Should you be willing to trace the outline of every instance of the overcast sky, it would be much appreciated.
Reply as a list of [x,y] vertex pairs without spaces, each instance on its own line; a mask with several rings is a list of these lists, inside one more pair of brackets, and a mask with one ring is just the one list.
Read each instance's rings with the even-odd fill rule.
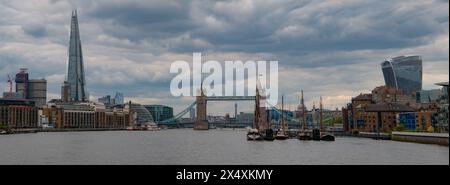
[[[176,113],[190,104],[194,98],[173,98],[169,92],[169,84],[174,75],[169,73],[170,64],[176,60],[192,61],[192,52],[202,52],[204,59],[227,60],[279,60],[279,94],[285,94],[286,107],[292,109],[299,103],[299,90],[304,89],[306,102],[308,109],[323,96],[326,109],[340,107],[362,92],[369,92],[376,86],[385,85],[379,64],[384,60],[402,55],[421,55],[423,59],[423,89],[439,88],[433,83],[449,80],[449,0],[408,1],[350,0],[310,1],[306,0],[284,1],[277,0],[259,1],[244,0],[234,1],[182,1],[160,0],[147,1],[123,0],[94,0],[78,1],[56,0],[0,0],[0,87],[2,91],[7,89],[7,74],[15,74],[20,67],[27,67],[32,78],[46,78],[48,82],[48,98],[59,98],[60,86],[67,72],[68,50],[71,11],[77,8],[84,57],[87,88],[92,100],[107,94],[113,94],[117,91],[123,92],[127,99],[144,104],[165,104],[174,107]],[[234,112],[232,103],[210,103],[209,111],[219,114]],[[250,111],[253,103],[239,103],[239,111]]]

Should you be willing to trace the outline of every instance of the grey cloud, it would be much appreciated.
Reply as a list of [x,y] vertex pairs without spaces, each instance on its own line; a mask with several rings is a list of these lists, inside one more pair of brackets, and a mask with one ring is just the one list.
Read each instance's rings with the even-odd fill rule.
[[88,11],[86,15],[98,21],[111,21],[111,24],[105,26],[105,32],[117,37],[126,38],[132,41],[136,41],[143,40],[147,38],[166,38],[185,31],[190,28],[188,16],[189,10],[189,6],[187,6],[187,2],[179,1],[133,1],[127,2],[119,1],[115,2],[105,1],[98,1],[95,6]]
[[24,32],[35,37],[42,37],[47,36],[47,28],[43,25],[28,25],[23,28]]
[[[432,5],[415,3],[411,1],[403,2],[390,2],[368,1],[329,4],[316,1],[283,1],[275,3],[264,3],[250,2],[251,8],[239,8],[245,1],[227,1],[207,2],[203,1],[175,2],[171,1],[163,2],[110,2],[98,1],[94,7],[88,10],[88,15],[101,22],[104,32],[115,37],[124,38],[136,42],[148,41],[162,45],[167,49],[176,52],[191,52],[200,49],[204,50],[234,52],[239,51],[255,53],[260,52],[273,52],[291,55],[298,55],[298,53],[316,51],[346,51],[366,49],[382,49],[410,47],[426,44],[448,26],[448,16],[441,7],[449,4],[437,1]],[[191,44],[193,39],[198,39],[210,44],[205,47],[201,47]],[[179,41],[175,44],[165,44],[164,39],[178,37]],[[185,39],[184,34],[190,35],[190,39]]]

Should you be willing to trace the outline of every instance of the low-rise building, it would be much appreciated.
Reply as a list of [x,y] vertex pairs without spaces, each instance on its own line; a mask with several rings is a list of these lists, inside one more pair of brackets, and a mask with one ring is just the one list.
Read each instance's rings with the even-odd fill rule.
[[431,103],[437,101],[443,94],[443,92],[439,89],[432,89],[430,90],[425,90],[417,91],[416,94],[416,102],[419,103]]
[[49,104],[43,108],[43,114],[47,119],[49,123],[55,128],[124,128],[131,125],[132,122],[129,110],[126,108],[121,108],[107,109],[103,106],[89,103],[79,103],[59,102],[55,104]]
[[436,85],[441,86],[442,95],[438,98],[437,103],[438,108],[437,115],[437,123],[436,128],[437,132],[448,132],[449,130],[449,126],[448,128],[449,122],[449,82],[439,82],[441,83],[436,83]]
[[[378,113],[373,111],[367,111],[368,107],[377,108],[381,113],[381,120],[380,131],[385,132],[389,132],[398,124],[402,124],[409,130],[417,130],[424,131],[431,127],[436,127],[436,113],[439,109],[438,103],[434,96],[428,95],[428,101],[423,100],[421,97],[419,102],[417,96],[417,95],[436,94],[434,91],[421,91],[418,93],[404,93],[403,91],[390,87],[380,86],[373,89],[371,93],[367,94],[361,94],[353,98],[351,103],[342,109],[343,122],[345,131],[354,131],[373,132],[377,129],[378,119]],[[386,109],[390,107],[385,105],[396,105],[401,106],[403,111],[391,110],[382,110],[383,105]]]
[[399,113],[397,117],[398,123],[399,124],[403,125],[407,130],[420,131],[427,131],[429,127],[434,127],[435,123],[436,125],[435,113],[430,111],[425,111],[421,112],[411,112]]
[[35,102],[30,100],[5,99],[0,99],[0,124],[8,127],[9,128],[15,128],[13,129],[22,128],[36,128],[38,123],[38,109],[35,105]]
[[253,122],[254,117],[254,113],[250,113],[240,112],[236,117],[236,121],[239,123],[243,124],[247,124],[251,125]]
[[366,109],[367,105],[372,104],[372,94],[362,94],[361,92],[361,94],[353,98],[352,99],[352,106],[351,111],[353,116],[352,117],[352,124],[351,126],[352,130],[364,130],[368,129],[366,123],[373,115],[369,114],[365,112],[365,107]]
[[376,104],[387,103],[394,103],[406,105],[413,107],[418,107],[420,102],[417,102],[416,94],[406,93],[401,90],[396,89],[392,87],[384,86],[380,86],[373,89],[371,94],[372,100],[372,102]]
[[367,113],[367,125],[365,125],[364,129],[357,131],[372,132],[390,132],[393,128],[397,126],[397,115],[398,113],[415,111],[414,109],[407,105],[402,104],[390,103],[382,103],[378,104],[370,104],[366,106],[364,111]]

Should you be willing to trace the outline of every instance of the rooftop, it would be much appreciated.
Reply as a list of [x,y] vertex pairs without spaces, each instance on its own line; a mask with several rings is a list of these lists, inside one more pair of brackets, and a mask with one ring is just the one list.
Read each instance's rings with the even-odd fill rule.
[[372,94],[362,94],[361,92],[361,94],[351,99],[354,100],[358,101],[365,100],[372,100]]
[[367,105],[366,110],[366,112],[413,112],[416,111],[412,108],[406,105],[401,104],[389,103],[383,103],[381,104],[371,104]]
[[435,85],[442,86],[449,86],[449,82],[438,82],[440,83],[435,83]]

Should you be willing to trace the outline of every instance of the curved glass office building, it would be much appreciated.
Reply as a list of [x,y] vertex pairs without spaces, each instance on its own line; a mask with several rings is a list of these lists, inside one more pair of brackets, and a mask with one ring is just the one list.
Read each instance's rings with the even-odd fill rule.
[[137,113],[137,115],[136,120],[135,120],[137,124],[142,125],[140,124],[153,123],[154,121],[154,120],[151,114],[143,105],[133,103],[131,104],[130,105],[130,110]]
[[386,86],[393,87],[402,90],[407,93],[411,93],[422,90],[422,60],[421,56],[400,56],[394,58],[389,61],[385,61],[381,63],[383,73]]

